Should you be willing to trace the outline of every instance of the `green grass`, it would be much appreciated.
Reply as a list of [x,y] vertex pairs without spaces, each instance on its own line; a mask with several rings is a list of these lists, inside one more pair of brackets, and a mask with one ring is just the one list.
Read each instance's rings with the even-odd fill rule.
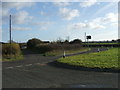
[[118,65],[118,48],[113,48],[109,50],[96,53],[85,54],[73,56],[68,57],[64,58],[61,58],[57,60],[57,61],[61,63],[65,63],[69,65],[80,66],[94,68],[109,68],[116,69],[120,69],[120,67]]
[[0,60],[1,61],[13,61],[22,60],[23,59],[23,55],[21,54],[19,55],[7,55],[2,57],[2,60]]
[[[52,56],[63,55],[64,51],[62,50],[55,50],[53,51],[47,52],[44,54],[42,55],[47,56]],[[77,53],[89,50],[88,48],[80,48],[82,49],[74,50],[66,50],[65,52],[66,54],[70,54]]]
[[82,45],[87,45],[85,44],[94,45],[113,45],[120,44],[120,43],[82,43]]

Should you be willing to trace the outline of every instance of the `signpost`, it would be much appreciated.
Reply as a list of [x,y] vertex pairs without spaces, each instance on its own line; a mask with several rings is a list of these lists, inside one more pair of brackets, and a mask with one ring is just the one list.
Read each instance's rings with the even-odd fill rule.
[[86,36],[88,45],[88,49],[89,47],[89,41],[87,40],[91,39],[91,38],[90,34],[89,36]]

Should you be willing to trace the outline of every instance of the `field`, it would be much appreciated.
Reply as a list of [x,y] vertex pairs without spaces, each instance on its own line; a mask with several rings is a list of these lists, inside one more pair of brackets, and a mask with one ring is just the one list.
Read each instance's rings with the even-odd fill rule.
[[120,43],[94,43],[88,42],[90,43],[82,43],[83,45],[87,44],[92,45],[113,45],[120,44]]
[[113,49],[109,49],[109,50],[96,53],[82,54],[83,55],[72,56],[64,58],[61,58],[57,60],[57,61],[61,63],[65,63],[69,65],[80,66],[94,68],[102,68],[100,69],[107,68],[116,69],[120,69],[120,67],[118,65],[118,48],[111,48]]

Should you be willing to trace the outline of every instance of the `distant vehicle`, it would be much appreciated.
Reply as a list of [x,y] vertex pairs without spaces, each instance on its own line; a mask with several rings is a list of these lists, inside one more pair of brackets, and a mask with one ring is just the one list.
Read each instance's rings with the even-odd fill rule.
[[21,49],[26,49],[28,47],[26,46],[22,46]]

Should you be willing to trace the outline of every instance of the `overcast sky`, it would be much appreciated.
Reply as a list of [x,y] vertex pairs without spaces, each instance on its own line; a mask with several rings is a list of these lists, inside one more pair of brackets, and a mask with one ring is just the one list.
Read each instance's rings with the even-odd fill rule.
[[38,38],[42,40],[51,40],[49,41],[57,40],[60,36],[60,38],[65,39],[68,37],[72,40],[76,38],[82,39],[83,42],[84,40],[84,34],[86,31],[87,35],[91,35],[92,37],[91,41],[106,40],[118,39],[118,3],[116,2],[98,2],[95,0],[89,0],[89,2],[20,2],[2,2],[2,11],[0,9],[0,13],[2,12],[2,41],[6,41],[5,42],[9,40],[9,16],[11,13],[12,17],[12,38],[14,41],[21,42],[25,42],[30,39],[33,38]]

